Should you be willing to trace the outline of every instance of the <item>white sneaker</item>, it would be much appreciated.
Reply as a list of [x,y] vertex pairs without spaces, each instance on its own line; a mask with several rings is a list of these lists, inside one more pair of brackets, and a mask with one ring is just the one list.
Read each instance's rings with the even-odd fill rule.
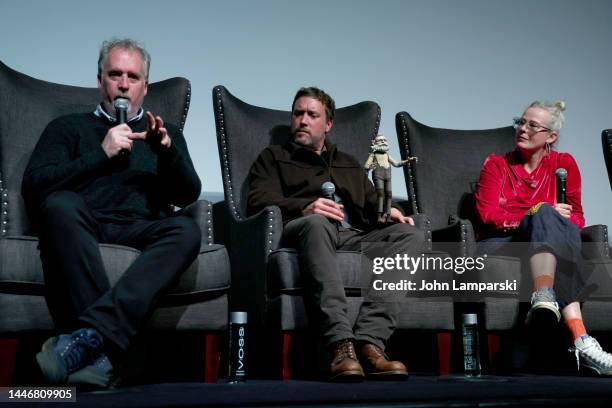
[[586,367],[594,371],[599,375],[612,375],[612,354],[604,351],[596,339],[588,335],[584,335],[574,341],[574,348],[570,348],[570,353],[574,351],[579,371],[581,366]]
[[527,324],[531,321],[533,313],[537,311],[544,311],[544,310],[552,312],[556,316],[557,323],[560,321],[561,315],[558,303],[557,304],[555,293],[553,289],[547,287],[543,287],[532,293],[531,302],[531,307],[527,315]]

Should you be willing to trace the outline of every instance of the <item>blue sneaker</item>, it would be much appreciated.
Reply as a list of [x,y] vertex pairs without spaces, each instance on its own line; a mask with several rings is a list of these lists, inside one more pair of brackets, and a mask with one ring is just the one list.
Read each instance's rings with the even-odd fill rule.
[[111,384],[111,376],[113,368],[112,364],[109,359],[105,354],[100,354],[100,356],[89,365],[68,375],[67,382],[70,385],[90,385],[105,388],[109,387]]
[[43,344],[42,349],[36,356],[37,361],[46,380],[52,384],[66,384],[69,375],[87,366],[91,365],[95,358],[97,358],[103,345],[103,339],[96,329],[89,328],[84,328],[76,331],[71,334],[66,334],[50,338]]

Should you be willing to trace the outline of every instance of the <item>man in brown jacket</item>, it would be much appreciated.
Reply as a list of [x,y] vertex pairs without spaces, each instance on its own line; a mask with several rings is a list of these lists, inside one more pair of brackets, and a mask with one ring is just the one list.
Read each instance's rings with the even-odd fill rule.
[[[307,288],[305,296],[309,318],[316,326],[333,355],[330,367],[330,381],[361,381],[366,374],[374,378],[405,378],[408,374],[402,362],[388,360],[384,352],[385,344],[395,328],[399,306],[396,298],[365,297],[355,325],[351,327],[347,313],[347,303],[341,278],[335,259],[337,250],[361,250],[363,242],[385,242],[385,257],[403,254],[418,257],[423,247],[423,233],[415,227],[412,219],[403,215],[396,207],[391,210],[390,217],[394,224],[377,225],[377,195],[362,166],[355,158],[339,150],[325,137],[332,127],[335,113],[335,104],[332,98],[320,89],[312,87],[299,89],[292,104],[291,128],[293,140],[282,146],[270,146],[261,153],[251,168],[248,212],[253,214],[270,205],[280,206],[285,226],[282,238],[283,244],[297,249],[300,268]],[[329,181],[335,183],[336,199],[324,198],[321,189],[322,184]],[[367,244],[362,250],[369,256]]]

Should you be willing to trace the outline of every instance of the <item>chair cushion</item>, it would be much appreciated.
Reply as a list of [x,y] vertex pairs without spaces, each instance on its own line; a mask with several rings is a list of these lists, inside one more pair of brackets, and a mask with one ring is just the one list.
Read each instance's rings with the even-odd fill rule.
[[608,259],[600,259],[596,260],[591,260],[586,262],[587,268],[593,268],[586,284],[585,289],[581,295],[581,300],[585,300],[582,306],[582,312],[585,324],[591,331],[604,330],[608,331],[612,329],[612,260]]
[[[484,304],[484,327],[488,330],[508,330],[514,327],[518,323],[519,309],[521,290],[517,291],[508,291],[500,292],[494,296],[488,296],[483,298]],[[521,259],[507,256],[488,256],[485,262],[485,268],[479,272],[479,282],[500,282],[506,280],[517,280],[519,289],[521,286]]]
[[[44,299],[45,287],[38,247],[38,239],[22,235],[0,239],[0,317],[0,332],[27,330],[48,329],[53,327]],[[227,319],[227,299],[225,295],[229,289],[231,277],[229,259],[226,248],[221,245],[203,245],[197,258],[183,274],[177,284],[160,302],[160,308],[153,315],[154,320],[158,315],[161,321],[152,321],[150,326],[161,328],[165,327],[180,328],[171,324],[187,327],[198,325],[202,329],[203,321],[198,311],[198,305],[222,296],[215,308],[224,313],[206,318],[215,327],[224,327]],[[100,248],[110,284],[114,285],[129,266],[141,252],[131,247],[101,243]]]
[[[269,257],[268,274],[268,292],[270,297],[276,296],[280,293],[289,293],[303,290],[303,284],[298,265],[298,259],[296,250],[291,248],[282,248],[272,252]],[[360,276],[362,266],[361,262],[368,260],[358,252],[354,251],[343,251],[339,250],[336,257],[338,269],[342,275],[342,279],[345,289],[350,290],[358,290],[365,287]]]

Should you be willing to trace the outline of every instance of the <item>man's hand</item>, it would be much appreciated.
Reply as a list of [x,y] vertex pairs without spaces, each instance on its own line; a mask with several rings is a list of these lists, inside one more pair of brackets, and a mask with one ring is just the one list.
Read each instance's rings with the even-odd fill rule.
[[553,207],[563,218],[570,219],[571,216],[572,206],[568,204],[562,203],[558,203],[553,206]]
[[302,211],[303,215],[319,214],[324,216],[330,219],[338,221],[342,221],[344,216],[343,210],[344,206],[332,200],[324,198],[319,198],[314,201],[305,207]]
[[390,219],[399,223],[407,223],[411,225],[414,225],[414,220],[411,218],[413,217],[405,216],[396,208],[392,207],[390,211]]
[[127,124],[121,124],[109,129],[102,142],[102,148],[109,159],[119,155],[123,151],[131,152],[133,141],[131,137],[133,132]]
[[130,137],[131,140],[146,140],[153,143],[153,145],[159,146],[163,148],[170,148],[172,141],[168,134],[167,130],[164,126],[164,122],[160,116],[153,116],[152,112],[146,111],[147,123],[147,132],[132,133]]

